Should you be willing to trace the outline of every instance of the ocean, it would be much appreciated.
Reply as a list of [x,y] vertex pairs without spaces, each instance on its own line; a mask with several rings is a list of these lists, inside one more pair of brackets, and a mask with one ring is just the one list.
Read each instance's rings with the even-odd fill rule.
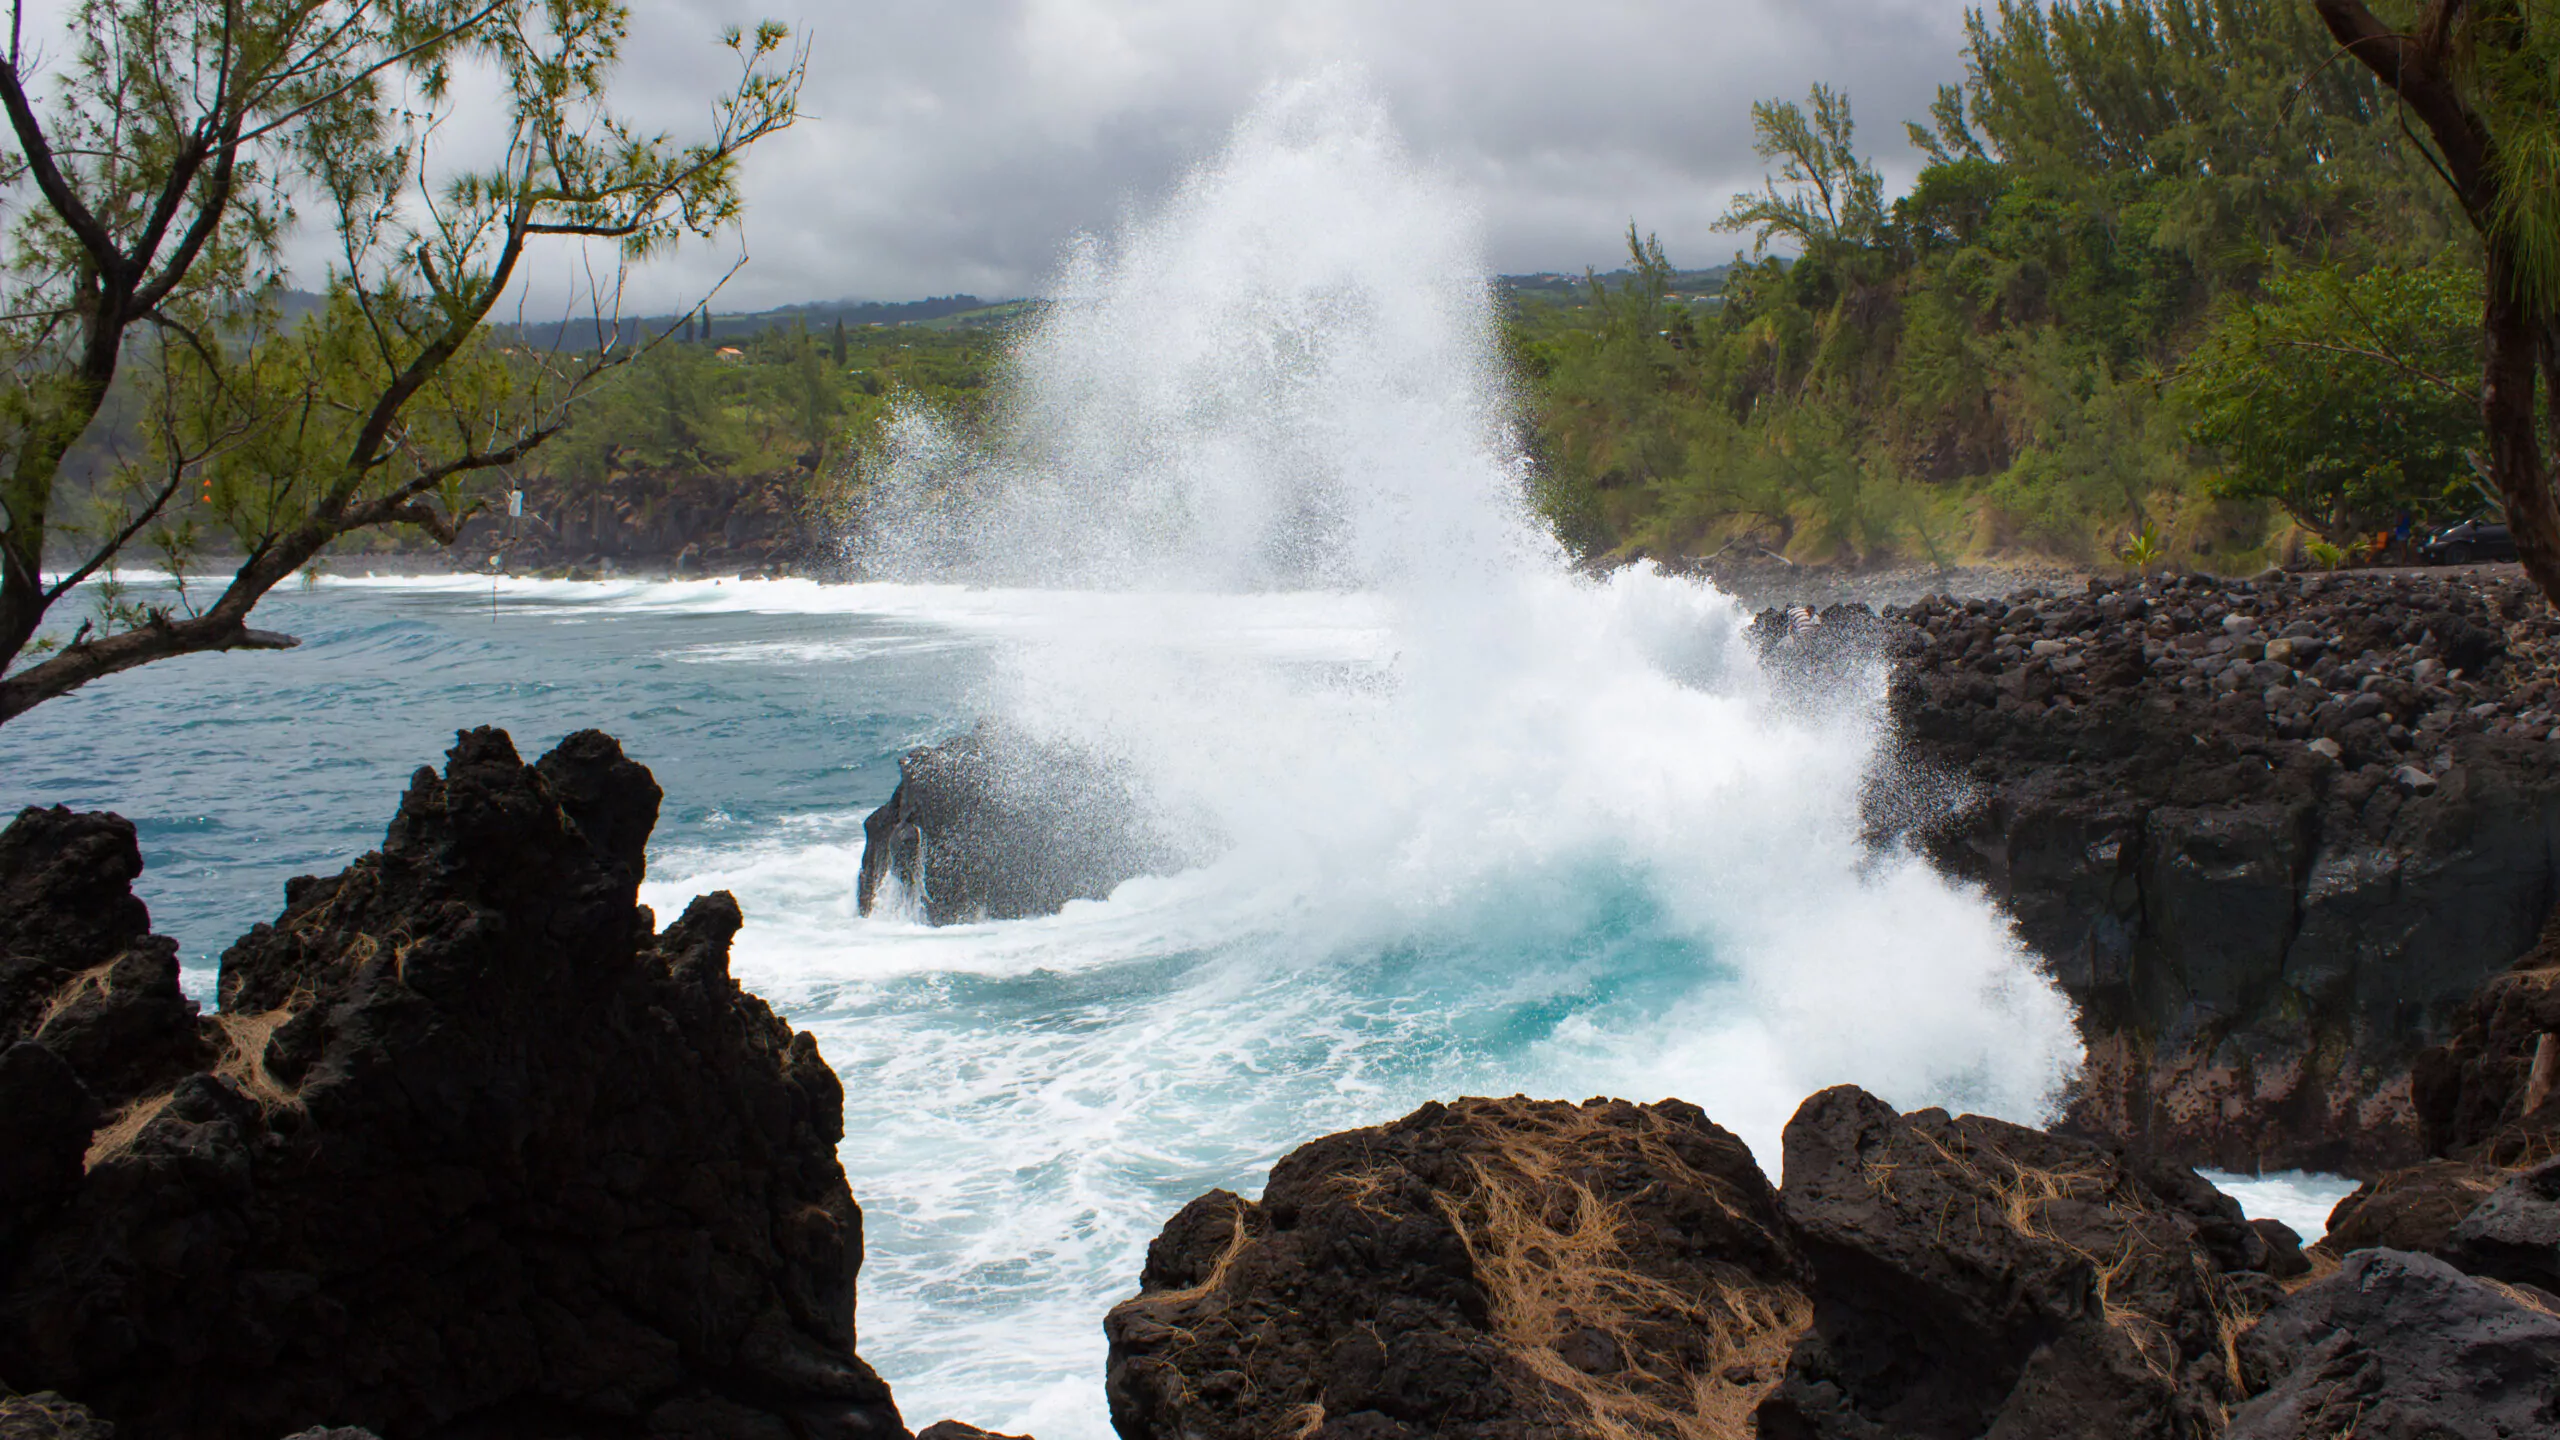
[[[1529,474],[1467,202],[1405,152],[1354,77],[1277,87],[1216,155],[1114,238],[1076,243],[983,428],[906,405],[868,470],[845,557],[868,583],[327,578],[268,600],[258,623],[303,637],[299,650],[183,659],[104,681],[0,729],[0,803],[114,808],[141,827],[144,895],[202,997],[224,944],[279,909],[286,877],[331,871],[375,844],[412,769],[437,762],[458,726],[504,725],[529,758],[572,729],[605,728],[667,791],[642,899],[668,919],[696,892],[728,888],[746,911],[733,971],[819,1041],[846,1086],[845,1166],[868,1218],[860,1344],[917,1425],[946,1415],[1055,1440],[1104,1436],[1102,1312],[1133,1289],[1146,1243],[1181,1204],[1215,1186],[1253,1193],[1273,1160],[1303,1141],[1464,1093],[1692,1100],[1777,1168],[1777,1135],[1803,1095],[1853,1081],[1906,1108],[1934,1103],[2035,1122],[2081,1058],[2070,1007],[1986,898],[1860,839],[1860,799],[1887,759],[1881,661],[1846,666],[1818,688],[1773,682],[1731,597],[1643,565],[1595,577],[1573,568],[1525,503]],[[1100,758],[1199,860],[1042,919],[936,928],[856,911],[862,818],[893,789],[897,756],[988,717]],[[2333,1183],[2278,1177],[2250,1191],[2271,1213],[2310,1214]]]

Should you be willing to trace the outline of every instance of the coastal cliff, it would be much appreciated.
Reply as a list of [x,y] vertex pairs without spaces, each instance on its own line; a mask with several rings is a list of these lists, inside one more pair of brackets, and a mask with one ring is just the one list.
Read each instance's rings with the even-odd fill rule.
[[806,468],[760,475],[734,476],[686,471],[642,471],[619,474],[611,484],[583,484],[535,476],[524,491],[524,516],[511,517],[500,507],[465,520],[446,556],[455,567],[480,572],[496,564],[518,574],[555,569],[593,574],[616,569],[691,574],[831,573],[840,564],[841,520],[827,511],[822,486]]
[[2229,1169],[2313,1167],[2367,1175],[2425,1152],[2409,1071],[2422,1049],[2448,1041],[2472,992],[2530,948],[2560,889],[2559,625],[2522,581],[2455,574],[2144,580],[1887,610],[1875,638],[1890,659],[1898,753],[1869,798],[1879,839],[1909,839],[1949,874],[1982,884],[2080,1007],[2091,1059],[2074,1110],[2082,1127]]

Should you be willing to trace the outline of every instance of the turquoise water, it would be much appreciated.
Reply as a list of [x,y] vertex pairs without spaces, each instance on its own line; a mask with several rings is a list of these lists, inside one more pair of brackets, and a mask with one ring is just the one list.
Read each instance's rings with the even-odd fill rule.
[[[2029,1109],[2051,1065],[2029,1046],[2007,1074],[1979,1048],[2015,1038],[1997,1007],[1897,1007],[1889,980],[1859,1000],[1906,1034],[1841,1035],[1840,1000],[1761,931],[1848,922],[1864,935],[1914,914],[1959,926],[1952,953],[2012,975],[1990,915],[1908,866],[1858,880],[1830,842],[1832,795],[1859,766],[1854,740],[1744,724],[1747,703],[1680,688],[1664,672],[1749,678],[1732,664],[1740,616],[1713,593],[1657,578],[1558,600],[1628,609],[1653,661],[1579,642],[1629,693],[1503,664],[1527,689],[1444,704],[1413,623],[1360,594],[1151,595],[785,582],[577,584],[449,579],[332,582],[275,597],[261,618],[304,639],[292,652],[193,657],[107,680],[0,729],[0,802],[115,809],[138,823],[155,926],[179,940],[189,989],[207,998],[221,948],[278,909],[286,877],[333,871],[376,844],[414,767],[437,763],[458,726],[501,724],[530,757],[573,728],[603,727],[653,770],[666,793],[643,899],[671,916],[696,892],[730,888],[747,909],[735,972],[819,1040],[847,1084],[845,1163],[869,1219],[862,1344],[920,1423],[949,1413],[1054,1439],[1102,1433],[1100,1313],[1132,1285],[1146,1242],[1174,1208],[1214,1185],[1253,1190],[1273,1158],[1298,1142],[1460,1093],[1691,1095],[1766,1148],[1796,1096],[1830,1078],[1861,1078],[1906,1095]],[[1127,750],[1149,790],[1211,815],[1230,851],[1196,872],[1143,879],[1049,919],[936,929],[855,914],[861,819],[893,788],[896,757],[996,709]],[[1745,874],[1792,850],[1836,904],[1804,907]]]
[[528,760],[575,728],[603,727],[650,765],[666,795],[654,844],[662,853],[813,815],[837,815],[879,804],[894,786],[896,756],[956,725],[982,645],[907,617],[727,607],[662,587],[516,585],[493,606],[490,586],[461,582],[332,584],[322,591],[281,591],[260,609],[261,624],[302,637],[299,650],[189,657],[106,680],[0,729],[0,803],[115,810],[137,823],[148,865],[140,887],[160,932],[179,938],[190,987],[209,995],[213,965],[229,940],[279,909],[286,877],[334,870],[378,842],[411,771],[440,761],[457,728],[488,723],[507,728]]
[[[221,947],[280,908],[285,877],[333,871],[376,844],[414,767],[439,762],[457,726],[505,725],[529,758],[573,728],[603,727],[653,770],[666,794],[642,898],[667,917],[702,890],[730,888],[746,907],[735,973],[820,1042],[846,1084],[845,1166],[868,1219],[860,1343],[917,1425],[948,1415],[1055,1440],[1103,1436],[1101,1312],[1132,1288],[1146,1243],[1175,1208],[1213,1186],[1253,1192],[1273,1159],[1299,1142],[1463,1093],[1678,1095],[1701,1103],[1773,1163],[1775,1132],[1803,1093],[1853,1079],[1903,1104],[1945,1103],[2031,1119],[2057,1068],[2054,1009],[1987,907],[1904,861],[1860,853],[1849,806],[1871,732],[1854,695],[1834,722],[1781,714],[1757,694],[1731,604],[1684,582],[1634,575],[1544,601],[1570,615],[1571,676],[1546,675],[1535,635],[1447,704],[1427,660],[1427,625],[1363,595],[1123,596],[945,586],[502,582],[457,579],[330,583],[273,600],[261,618],[304,637],[297,651],[189,658],[109,680],[0,729],[0,802],[117,809],[140,827],[154,925],[180,940],[190,989],[207,996]],[[1138,880],[1050,919],[936,929],[855,914],[861,819],[893,788],[896,756],[996,710],[1116,744],[1150,792],[1211,817],[1229,849],[1197,871]],[[2278,1180],[2260,1198],[2296,1223],[2335,1194]]]

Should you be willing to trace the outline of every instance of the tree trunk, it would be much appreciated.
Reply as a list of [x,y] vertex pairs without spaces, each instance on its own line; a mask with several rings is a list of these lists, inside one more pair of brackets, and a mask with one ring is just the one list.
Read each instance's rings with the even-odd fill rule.
[[[2435,143],[2441,172],[2482,238],[2485,253],[2484,368],[2481,403],[2491,482],[2498,493],[2524,569],[2548,600],[2560,607],[2560,498],[2556,498],[2536,427],[2537,380],[2550,386],[2554,400],[2560,400],[2560,317],[2528,303],[2523,261],[2495,221],[2499,198],[2495,135],[2456,82],[2454,67],[2468,63],[2468,47],[2500,43],[2512,48],[2513,38],[2455,33],[2463,22],[2463,0],[2427,0],[2406,34],[2386,27],[2361,0],[2314,0],[2315,9],[2342,49],[2367,67],[2422,122]],[[2551,416],[2555,454],[2560,452],[2560,409]]]
[[2523,568],[2547,598],[2560,605],[2560,510],[2542,454],[2536,414],[2538,380],[2560,380],[2546,371],[2550,318],[2533,314],[2520,298],[2510,247],[2493,233],[2483,238],[2488,252],[2483,323],[2486,346],[2481,402],[2491,481],[2499,493]]

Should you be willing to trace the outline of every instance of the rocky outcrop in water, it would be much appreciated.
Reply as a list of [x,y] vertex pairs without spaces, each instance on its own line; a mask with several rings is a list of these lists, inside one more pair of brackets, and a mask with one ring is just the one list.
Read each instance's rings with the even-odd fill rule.
[[935,925],[1051,915],[1074,899],[1102,899],[1131,877],[1181,868],[1181,851],[1152,824],[1125,781],[1099,758],[985,721],[964,735],[910,752],[900,760],[900,783],[888,801],[868,817],[857,891],[861,913],[870,914],[893,885],[920,917]]
[[1279,1162],[1259,1203],[1216,1191],[1186,1206],[1151,1247],[1139,1294],[1109,1316],[1114,1423],[1126,1439],[1287,1435],[1329,1437],[1755,1434],[1775,1440],[2027,1435],[2105,1440],[2213,1435],[2243,1393],[2229,1340],[2280,1293],[2277,1248],[2193,1172],[2001,1122],[1928,1110],[1905,1116],[1846,1086],[1811,1098],[1786,1130],[1788,1186],[1773,1191],[1744,1146],[1689,1105],[1466,1100],[1311,1143]]
[[291,881],[285,911],[222,957],[220,1016],[201,1020],[176,992],[174,946],[153,936],[129,886],[140,865],[130,826],[112,817],[29,810],[0,840],[0,1142],[0,1383],[67,1396],[132,1435],[264,1440],[312,1425],[359,1425],[393,1436],[905,1436],[887,1388],[855,1354],[854,1305],[862,1220],[837,1160],[842,1090],[815,1047],[730,979],[727,950],[740,916],[727,895],[704,896],[663,932],[634,898],[660,791],[606,736],[586,731],[527,766],[501,731],[464,733],[442,773],[418,771],[381,848],[332,877]]
[[2560,889],[2559,623],[2521,580],[2368,575],[2093,582],[2082,592],[2029,592],[2005,601],[1924,601],[1888,615],[1902,765],[1870,807],[1879,836],[1912,835],[1945,871],[1985,885],[2080,1006],[2092,1061],[2076,1119],[2093,1130],[2235,1169],[2302,1167],[2371,1172],[2425,1153],[2409,1072],[2421,1050],[2454,1037],[2473,989],[2528,949]]

